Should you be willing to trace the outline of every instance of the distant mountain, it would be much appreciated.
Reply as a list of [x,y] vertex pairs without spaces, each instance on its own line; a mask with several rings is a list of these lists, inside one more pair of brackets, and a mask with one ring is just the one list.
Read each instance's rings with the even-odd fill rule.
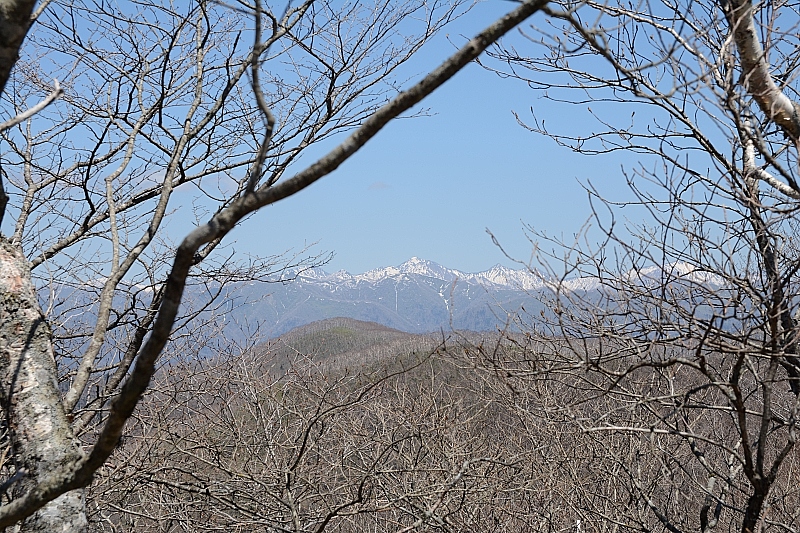
[[546,287],[542,276],[528,270],[516,270],[498,265],[484,272],[466,273],[414,257],[400,265],[381,268],[355,275],[344,271],[329,273],[320,268],[297,272],[286,272],[274,283],[251,283],[240,288],[240,296],[249,303],[232,310],[234,320],[248,317],[262,320],[270,336],[277,336],[299,326],[334,317],[344,317],[377,323],[406,332],[423,333],[454,329],[486,331],[504,327],[524,307],[528,313],[542,308],[535,295]]
[[[533,270],[523,269],[516,270],[497,265],[484,272],[468,273],[448,268],[433,262],[414,257],[400,265],[385,267],[354,275],[345,271],[329,273],[320,268],[292,272],[286,271],[266,282],[253,282],[229,287],[209,306],[207,298],[214,288],[201,284],[196,288],[189,288],[184,299],[185,311],[205,307],[198,320],[212,321],[228,339],[247,340],[257,337],[274,338],[296,328],[322,320],[340,317],[375,323],[404,332],[416,334],[455,330],[481,332],[508,327],[521,312],[537,317],[545,308],[541,301],[552,297],[552,288],[558,283],[561,293],[582,293],[591,300],[603,293],[612,293],[617,281],[637,285],[644,289],[660,287],[663,282],[700,285],[716,291],[725,285],[723,279],[683,263],[637,269],[603,281],[591,276],[578,277],[557,282]],[[89,308],[96,304],[99,283],[88,284],[80,289],[60,288],[58,293],[70,303],[70,309]],[[65,313],[70,319],[59,326],[69,329],[76,327],[84,313],[77,312]]]
[[608,277],[602,281],[591,275],[558,281],[527,268],[517,270],[497,265],[484,272],[467,273],[414,257],[400,265],[385,267],[354,275],[345,271],[330,273],[318,268],[297,272],[285,272],[271,283],[252,283],[239,287],[240,298],[248,303],[231,310],[234,320],[259,319],[268,337],[275,337],[300,326],[335,317],[343,317],[376,323],[405,332],[424,333],[455,330],[490,331],[507,327],[521,311],[534,317],[545,310],[542,300],[553,297],[552,289],[558,283],[560,293],[586,293],[590,300],[601,293],[613,293],[616,282],[631,283],[645,289],[658,287],[664,282],[685,286],[703,286],[713,291],[723,287],[724,283],[718,276],[700,271],[688,264],[682,263],[631,270],[616,280]]

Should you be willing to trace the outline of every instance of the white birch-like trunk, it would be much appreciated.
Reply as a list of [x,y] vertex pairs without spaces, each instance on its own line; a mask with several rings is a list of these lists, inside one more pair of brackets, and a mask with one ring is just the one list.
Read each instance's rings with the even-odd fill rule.
[[[50,329],[41,310],[31,278],[29,264],[20,248],[0,237],[0,395],[10,432],[13,456],[19,469],[26,471],[9,489],[13,495],[31,488],[42,481],[43,477],[55,471],[72,468],[82,457],[81,449],[73,434],[58,390],[56,368]],[[82,489],[66,493],[48,504],[22,523],[20,532],[77,532],[86,530],[87,522]]]

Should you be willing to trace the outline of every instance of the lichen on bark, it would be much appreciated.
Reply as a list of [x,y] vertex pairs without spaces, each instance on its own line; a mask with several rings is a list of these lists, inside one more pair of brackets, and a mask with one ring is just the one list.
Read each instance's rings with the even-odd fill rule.
[[[68,469],[83,458],[81,448],[71,429],[68,417],[63,407],[58,386],[51,332],[39,303],[30,273],[30,266],[20,248],[0,236],[0,400],[10,434],[11,456],[18,472],[23,473],[8,489],[13,493],[24,491],[41,482],[43,477],[53,472]],[[21,531],[82,531],[86,529],[86,517],[82,490],[66,493],[41,509],[22,523]]]

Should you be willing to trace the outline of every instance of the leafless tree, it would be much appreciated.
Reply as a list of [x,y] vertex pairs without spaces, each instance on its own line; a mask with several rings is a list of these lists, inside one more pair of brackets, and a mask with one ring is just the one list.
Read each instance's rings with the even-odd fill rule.
[[[797,245],[799,117],[797,64],[800,59],[797,6],[786,2],[755,4],[748,1],[680,2],[667,1],[608,4],[589,1],[546,6],[547,25],[525,30],[527,42],[498,49],[486,66],[526,82],[547,98],[579,106],[591,121],[567,125],[537,113],[518,117],[526,127],[578,152],[598,156],[624,152],[629,167],[625,171],[633,196],[614,203],[589,184],[587,190],[604,240],[592,246],[589,233],[569,242],[548,238],[531,229],[550,289],[546,302],[549,311],[528,319],[526,327],[537,346],[503,358],[483,351],[476,356],[484,369],[496,369],[513,390],[525,391],[547,377],[572,392],[558,397],[542,396],[529,409],[571,421],[586,434],[598,437],[590,450],[606,458],[623,500],[610,507],[600,484],[581,504],[599,529],[611,523],[628,530],[707,531],[714,528],[745,531],[798,531],[798,494],[793,480],[798,463],[797,434],[800,369],[798,342],[800,250]],[[640,162],[630,169],[632,153]]]
[[[400,345],[390,356],[368,349],[369,363],[357,360],[334,364],[315,353],[298,353],[287,368],[277,373],[269,353],[247,351],[210,360],[188,361],[159,374],[137,413],[118,453],[102,468],[88,495],[93,527],[99,531],[227,530],[332,531],[557,531],[574,524],[573,513],[559,513],[559,490],[568,498],[568,485],[560,481],[564,463],[552,464],[553,448],[570,445],[569,436],[561,435],[551,423],[537,424],[535,417],[481,380],[475,382],[475,370],[454,365],[454,360],[432,351],[438,340],[429,337],[427,351],[405,352]],[[419,339],[406,335],[408,349],[419,346]]]
[[[22,530],[83,530],[86,526],[83,490],[116,447],[126,423],[148,385],[167,342],[205,306],[180,308],[188,283],[208,290],[210,301],[228,282],[260,276],[276,262],[244,264],[228,257],[221,241],[248,216],[264,206],[293,195],[336,169],[395,117],[406,112],[504,34],[546,4],[543,0],[524,2],[492,24],[415,85],[397,94],[394,73],[436,32],[463,9],[459,2],[299,2],[276,10],[259,2],[135,3],[113,6],[104,2],[42,2],[0,1],[0,82],[7,121],[3,123],[1,212],[10,230],[0,243],[0,293],[2,297],[0,388],[5,421],[3,503],[0,507],[0,528],[21,522]],[[194,197],[194,222],[174,222],[191,228],[178,244],[171,243],[163,230],[174,211],[185,212]],[[339,142],[332,150],[311,164],[300,160],[307,148],[323,140]],[[51,290],[43,311],[39,303],[39,288]]]

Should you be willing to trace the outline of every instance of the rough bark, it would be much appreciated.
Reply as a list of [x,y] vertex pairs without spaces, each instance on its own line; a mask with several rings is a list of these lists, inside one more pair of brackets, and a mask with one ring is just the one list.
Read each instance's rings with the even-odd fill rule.
[[[56,382],[56,368],[50,330],[38,302],[31,278],[29,265],[20,248],[0,237],[0,397],[9,430],[19,479],[10,487],[13,492],[22,492],[34,487],[51,473],[72,467],[82,459],[82,452],[71,430]],[[22,524],[22,531],[84,531],[87,525],[82,490],[75,490],[64,494],[39,510]]]
[[36,0],[0,0],[0,94],[2,94],[11,71],[18,58],[19,49],[26,35],[31,23],[31,17]]

